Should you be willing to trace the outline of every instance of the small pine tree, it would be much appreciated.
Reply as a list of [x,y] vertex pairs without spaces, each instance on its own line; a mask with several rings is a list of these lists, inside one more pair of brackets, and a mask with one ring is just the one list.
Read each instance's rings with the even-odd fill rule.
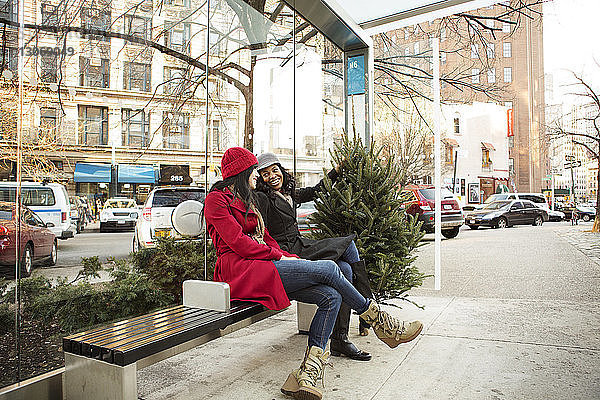
[[345,139],[332,153],[333,162],[341,166],[339,178],[333,184],[326,174],[324,181],[324,190],[319,193],[316,205],[317,212],[312,215],[310,221],[316,228],[314,236],[319,238],[357,234],[356,245],[365,262],[376,301],[397,298],[407,300],[407,291],[414,287],[420,286],[426,276],[418,271],[412,264],[416,257],[413,254],[424,235],[416,219],[406,215],[403,210],[398,195],[400,187],[399,182],[399,171],[395,165],[393,155],[384,160],[380,157],[381,149],[365,148],[360,140],[349,141]]

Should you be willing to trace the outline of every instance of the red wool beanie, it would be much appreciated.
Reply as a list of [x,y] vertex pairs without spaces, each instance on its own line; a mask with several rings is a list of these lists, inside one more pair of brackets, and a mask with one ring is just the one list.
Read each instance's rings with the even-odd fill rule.
[[236,175],[250,167],[258,164],[256,156],[246,149],[241,147],[233,147],[226,150],[221,161],[221,170],[223,179],[226,179],[232,176]]

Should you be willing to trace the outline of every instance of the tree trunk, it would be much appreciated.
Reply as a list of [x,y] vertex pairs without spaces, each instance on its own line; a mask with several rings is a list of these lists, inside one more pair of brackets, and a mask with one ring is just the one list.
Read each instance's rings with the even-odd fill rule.
[[245,101],[245,111],[244,134],[244,147],[252,152],[253,150],[254,133],[253,120],[253,70],[255,66],[256,62],[256,56],[251,56],[250,71],[249,81],[246,93],[244,93]]

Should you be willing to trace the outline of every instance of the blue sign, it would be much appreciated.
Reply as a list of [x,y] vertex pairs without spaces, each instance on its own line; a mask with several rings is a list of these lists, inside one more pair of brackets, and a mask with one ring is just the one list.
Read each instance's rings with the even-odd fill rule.
[[348,57],[347,74],[347,85],[348,95],[365,94],[365,80],[364,57],[363,55]]

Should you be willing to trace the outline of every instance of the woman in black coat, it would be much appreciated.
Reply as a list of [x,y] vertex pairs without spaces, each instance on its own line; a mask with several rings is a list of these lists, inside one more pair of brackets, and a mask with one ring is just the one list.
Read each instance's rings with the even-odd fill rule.
[[[322,190],[323,182],[319,182],[316,186],[296,189],[294,179],[282,166],[276,155],[272,153],[265,153],[258,157],[259,164],[258,169],[261,177],[258,181],[257,187],[258,207],[264,219],[268,231],[282,249],[308,260],[333,260],[339,265],[342,272],[354,285],[362,295],[372,298],[372,294],[364,262],[360,258],[353,240],[355,236],[329,238],[320,240],[309,239],[300,235],[296,218],[296,208],[299,204],[314,200],[318,191]],[[348,340],[348,334],[351,309],[342,302],[331,338],[331,354],[338,356],[342,354],[356,360],[366,361],[372,359],[370,354],[360,350]],[[338,176],[337,168],[329,172],[328,176],[334,182]],[[368,326],[361,321],[360,332],[362,336],[368,333]]]

